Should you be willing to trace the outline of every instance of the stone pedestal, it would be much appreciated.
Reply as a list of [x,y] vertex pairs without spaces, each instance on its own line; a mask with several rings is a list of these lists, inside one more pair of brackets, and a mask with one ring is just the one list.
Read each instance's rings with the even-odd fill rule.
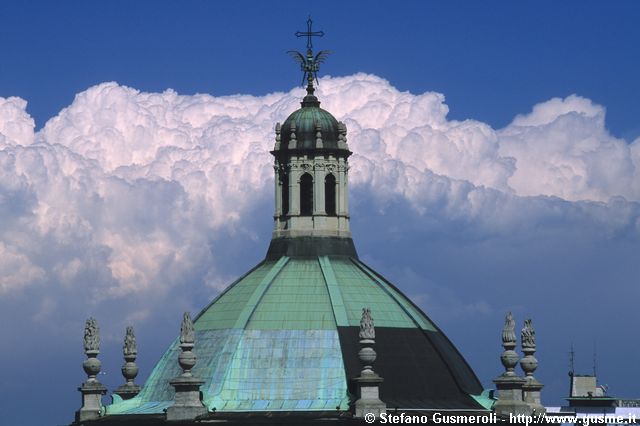
[[504,416],[523,414],[527,415],[531,414],[531,409],[528,404],[523,401],[523,392],[522,388],[526,380],[515,375],[506,375],[506,374],[499,377],[494,380],[498,393],[498,400],[494,405],[493,409],[497,416]]
[[124,384],[117,388],[113,393],[119,396],[124,400],[128,400],[136,396],[140,392],[141,388],[139,385],[134,384],[128,385],[130,384]]
[[371,374],[364,374],[355,379],[358,385],[358,399],[355,403],[355,418],[362,418],[369,413],[374,414],[376,418],[380,418],[380,414],[386,412],[386,404],[379,399],[379,385],[383,382],[383,378],[379,377],[376,373]]
[[167,421],[179,421],[192,420],[199,416],[207,413],[207,409],[203,404],[201,398],[200,387],[205,381],[192,377],[188,377],[180,376],[170,381],[170,383],[175,389],[175,393],[174,404],[167,409],[166,415]]
[[107,388],[97,381],[87,381],[81,385],[78,389],[81,393],[82,397],[82,406],[76,413],[75,418],[76,422],[80,422],[97,419],[99,418],[102,407],[102,396],[106,394]]
[[526,377],[525,382],[522,388],[523,392],[523,397],[524,401],[529,407],[533,413],[537,414],[546,412],[546,408],[541,404],[541,389],[545,386],[532,377]]
[[180,345],[182,351],[178,357],[178,362],[183,371],[181,375],[170,381],[170,385],[175,388],[174,404],[167,409],[166,414],[167,421],[189,421],[208,412],[202,401],[202,396],[200,391],[200,387],[204,382],[192,374],[192,369],[196,363],[196,355],[192,350],[195,344],[195,332],[189,312],[185,312],[183,316],[183,321],[181,326]]

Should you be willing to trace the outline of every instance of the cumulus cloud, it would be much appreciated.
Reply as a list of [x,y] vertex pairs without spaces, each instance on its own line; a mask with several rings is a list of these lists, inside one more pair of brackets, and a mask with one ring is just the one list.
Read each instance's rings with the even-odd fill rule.
[[509,126],[499,132],[501,155],[515,158],[517,162],[515,171],[509,179],[510,186],[520,195],[550,195],[572,200],[607,200],[613,196],[622,196],[637,202],[640,198],[640,182],[638,172],[640,166],[637,155],[638,143],[629,144],[610,135],[605,126],[605,109],[587,99],[573,95],[563,99],[556,98],[535,106],[530,114],[517,116]]
[[[120,348],[124,325],[134,324],[145,355],[139,357],[142,380],[179,326],[180,310],[200,310],[212,297],[264,255],[268,242],[273,190],[271,155],[274,124],[298,108],[304,89],[261,96],[184,96],[172,91],[146,93],[114,83],[103,83],[78,94],[72,103],[37,132],[21,98],[0,98],[0,323],[0,339],[10,347],[21,347],[26,355],[18,360],[5,353],[15,371],[37,371],[37,376],[71,390],[80,376],[56,374],[28,354],[41,354],[44,347],[52,360],[78,360],[83,319],[91,315],[99,318],[104,337],[103,370],[117,372],[121,365]],[[640,139],[630,142],[613,137],[606,129],[605,108],[577,95],[542,102],[501,130],[475,120],[449,120],[444,95],[430,92],[418,95],[399,91],[378,76],[359,74],[347,77],[321,79],[318,93],[322,106],[347,124],[351,158],[352,225],[360,256],[417,301],[447,331],[484,380],[496,376],[496,353],[478,350],[500,330],[505,310],[534,316],[541,335],[540,359],[550,360],[541,371],[541,381],[550,384],[565,366],[553,367],[551,361],[567,348],[567,334],[591,342],[588,332],[605,336],[604,347],[619,344],[613,329],[635,320],[640,228]],[[13,393],[25,377],[17,374],[3,383]],[[122,382],[118,373],[102,378],[111,389]],[[61,418],[67,416],[70,402],[56,399]],[[607,311],[585,328],[583,319]],[[640,351],[639,344],[630,341],[629,352]],[[581,309],[567,309],[567,300]],[[472,320],[476,332],[468,332]]]
[[[16,98],[0,99],[0,210],[4,227],[0,228],[2,292],[18,291],[31,285],[89,289],[96,300],[144,292],[159,294],[186,281],[197,281],[217,289],[220,285],[215,268],[216,253],[224,249],[223,234],[252,234],[254,220],[247,215],[272,197],[272,159],[268,152],[273,143],[273,126],[297,108],[303,89],[257,97],[244,95],[221,97],[206,95],[182,96],[171,90],[160,93],[145,93],[113,83],[103,83],[78,94],[72,103],[36,133],[33,120],[26,112],[26,101]],[[419,95],[399,91],[379,77],[361,74],[348,77],[322,79],[318,93],[323,107],[348,124],[353,185],[382,208],[397,197],[407,200],[415,211],[437,222],[461,222],[479,225],[480,233],[510,231],[526,223],[537,223],[569,216],[619,229],[639,230],[638,219],[640,142],[627,143],[611,136],[606,130],[604,108],[576,95],[535,105],[531,113],[515,117],[511,125],[499,130],[475,120],[449,121],[444,95],[430,92]]]

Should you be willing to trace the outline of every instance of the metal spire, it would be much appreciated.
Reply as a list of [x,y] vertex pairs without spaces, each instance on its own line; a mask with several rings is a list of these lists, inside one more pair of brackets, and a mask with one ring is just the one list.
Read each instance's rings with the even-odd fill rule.
[[312,42],[312,37],[322,37],[325,33],[322,31],[313,31],[311,18],[310,15],[307,21],[308,30],[304,32],[299,31],[295,33],[296,37],[307,37],[307,50],[305,55],[297,51],[288,51],[287,53],[298,63],[303,74],[302,85],[307,79],[307,91],[308,95],[313,96],[314,90],[313,83],[314,79],[318,83],[317,73],[318,73],[320,64],[324,62],[331,51],[325,50],[321,50],[314,56]]
[[307,49],[312,49],[312,37],[315,36],[320,37],[324,36],[324,32],[323,31],[319,31],[313,32],[312,29],[312,21],[310,14],[307,21],[307,28],[308,26],[307,32],[302,32],[298,31],[295,33],[296,37],[302,37],[306,36],[307,38]]

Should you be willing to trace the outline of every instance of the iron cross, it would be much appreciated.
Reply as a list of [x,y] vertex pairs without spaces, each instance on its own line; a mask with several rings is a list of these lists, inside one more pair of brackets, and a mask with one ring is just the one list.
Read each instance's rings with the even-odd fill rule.
[[306,36],[307,38],[307,47],[308,49],[312,49],[312,36],[316,36],[321,37],[324,35],[324,31],[317,31],[313,32],[312,29],[312,20],[310,16],[309,17],[307,21],[308,31],[306,32],[302,32],[298,31],[294,34],[298,37],[301,37]]

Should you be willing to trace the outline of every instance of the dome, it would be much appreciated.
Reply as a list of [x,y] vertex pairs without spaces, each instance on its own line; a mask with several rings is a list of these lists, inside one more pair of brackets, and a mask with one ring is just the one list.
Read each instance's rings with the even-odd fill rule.
[[302,107],[291,114],[284,122],[281,128],[281,150],[288,150],[292,131],[292,125],[295,124],[296,144],[296,149],[314,149],[316,146],[316,126],[319,125],[321,130],[323,144],[323,148],[330,149],[339,149],[338,143],[340,134],[339,123],[331,113],[319,107],[320,103],[314,95],[307,95],[301,103]]
[[[276,260],[265,260],[231,285],[197,316],[194,322],[196,333],[195,353],[198,359],[192,373],[206,382],[200,387],[207,410],[219,413],[285,411],[289,412],[330,411],[347,412],[353,402],[356,390],[352,379],[359,375],[361,366],[357,356],[359,324],[363,307],[370,307],[375,321],[377,359],[373,368],[385,380],[380,389],[380,397],[389,408],[434,409],[482,409],[482,386],[462,356],[431,320],[392,284],[356,258],[343,256],[282,257]],[[181,373],[177,360],[180,350],[177,338],[154,368],[142,391],[134,398],[107,406],[107,414],[159,414],[173,403],[174,389],[168,382]]]

